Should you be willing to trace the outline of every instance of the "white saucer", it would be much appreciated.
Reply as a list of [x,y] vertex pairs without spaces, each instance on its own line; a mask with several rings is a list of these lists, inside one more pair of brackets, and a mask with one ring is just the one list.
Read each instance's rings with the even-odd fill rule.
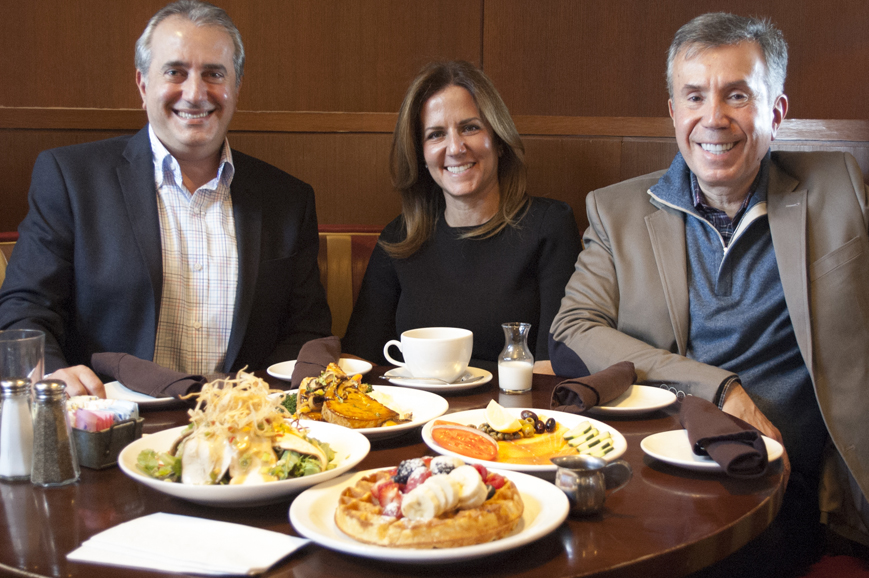
[[658,410],[668,406],[676,401],[676,395],[668,390],[656,387],[639,385],[631,385],[621,396],[607,403],[590,408],[589,413],[612,416],[619,416],[638,415]]
[[410,371],[404,367],[398,367],[388,371],[383,375],[384,379],[388,379],[392,384],[431,391],[446,392],[463,390],[477,387],[491,381],[493,377],[492,373],[486,370],[479,368],[469,367],[460,380],[449,384],[445,384],[438,381],[412,378],[413,377]]
[[[693,453],[689,440],[687,430],[681,430],[673,430],[650,435],[641,441],[641,448],[649,456],[669,464],[691,470],[711,472],[723,472],[723,468],[709,456],[699,456]],[[768,455],[768,461],[772,462],[781,458],[783,451],[782,445],[773,439],[763,436]]]
[[[362,360],[350,358],[341,358],[337,361],[339,366],[347,375],[364,374],[369,372],[373,366],[368,362]],[[267,369],[267,373],[273,377],[291,382],[294,368],[297,360],[291,360],[272,365]]]

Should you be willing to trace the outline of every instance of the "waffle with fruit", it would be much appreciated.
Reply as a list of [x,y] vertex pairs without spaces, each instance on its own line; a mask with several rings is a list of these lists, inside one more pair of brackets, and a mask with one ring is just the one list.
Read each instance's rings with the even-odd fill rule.
[[483,543],[501,538],[511,533],[520,521],[524,508],[520,494],[513,483],[499,474],[491,473],[479,465],[466,465],[457,458],[441,456],[435,458],[419,458],[404,461],[397,469],[379,471],[364,477],[341,493],[335,519],[337,526],[346,534],[363,543],[391,547],[424,549],[457,547]]

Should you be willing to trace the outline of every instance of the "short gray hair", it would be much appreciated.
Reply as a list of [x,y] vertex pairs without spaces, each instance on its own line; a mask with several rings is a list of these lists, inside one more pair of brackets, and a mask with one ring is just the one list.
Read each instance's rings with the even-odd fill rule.
[[239,85],[243,76],[245,57],[244,49],[240,33],[227,13],[222,9],[209,3],[198,0],[179,0],[166,6],[157,12],[149,21],[144,31],[136,43],[135,60],[135,65],[138,71],[146,78],[150,67],[152,57],[151,46],[153,31],[164,20],[170,17],[177,16],[184,18],[198,26],[215,26],[221,28],[230,35],[234,46],[233,65],[236,78],[236,85]]
[[682,49],[686,49],[685,58],[690,57],[707,49],[739,44],[743,42],[755,42],[762,50],[766,66],[766,85],[770,95],[770,99],[774,99],[783,93],[788,61],[787,45],[781,32],[769,20],[752,17],[744,17],[720,12],[704,14],[693,19],[678,30],[668,51],[667,70],[667,81],[669,96],[673,98],[673,68],[675,59]]

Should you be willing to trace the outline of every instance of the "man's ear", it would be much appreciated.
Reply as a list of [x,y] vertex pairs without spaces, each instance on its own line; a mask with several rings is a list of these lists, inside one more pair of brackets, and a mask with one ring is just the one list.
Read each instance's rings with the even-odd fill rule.
[[786,95],[783,94],[778,97],[773,105],[772,134],[773,141],[775,139],[777,132],[787,113],[788,107],[788,99]]
[[142,108],[146,110],[146,79],[139,70],[136,70],[136,84],[139,90],[142,101]]

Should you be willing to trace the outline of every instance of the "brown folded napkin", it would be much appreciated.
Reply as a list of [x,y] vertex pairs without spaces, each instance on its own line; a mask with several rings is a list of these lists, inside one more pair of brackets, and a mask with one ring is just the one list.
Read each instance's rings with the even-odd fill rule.
[[680,422],[687,431],[692,448],[696,455],[707,455],[717,462],[730,477],[751,478],[763,475],[767,467],[768,459],[766,447],[760,432],[744,421],[721,410],[709,401],[693,396],[687,396],[683,399],[680,414]]
[[129,389],[154,397],[173,397],[177,398],[193,391],[198,391],[207,380],[204,376],[186,374],[162,367],[150,361],[144,360],[125,353],[104,352],[93,354],[91,360],[92,367],[96,373],[109,376],[118,381]]
[[612,400],[623,394],[636,380],[636,375],[633,362],[622,361],[589,376],[570,379],[563,381],[557,385],[553,391],[550,404],[550,409],[572,413],[580,413],[588,410],[595,406]]
[[317,377],[325,370],[329,363],[337,362],[341,352],[341,344],[339,338],[335,336],[330,336],[309,341],[304,344],[300,351],[293,370],[291,383],[293,388],[298,388],[303,380],[308,377]]

